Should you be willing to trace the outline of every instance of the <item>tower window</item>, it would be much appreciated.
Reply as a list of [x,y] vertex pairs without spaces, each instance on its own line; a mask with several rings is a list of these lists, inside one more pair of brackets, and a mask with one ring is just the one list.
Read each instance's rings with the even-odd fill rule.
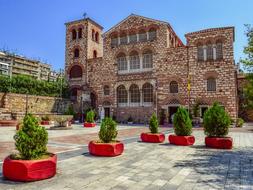
[[95,32],[93,28],[92,31],[92,40],[95,40]]
[[77,37],[77,33],[75,29],[73,29],[72,32],[72,38],[74,41]]
[[93,52],[93,58],[97,58],[97,51],[95,49]]
[[78,38],[81,39],[82,37],[82,28],[79,28],[78,31]]
[[98,42],[99,42],[99,33],[97,31],[95,34],[95,41]]
[[74,58],[79,58],[79,49],[77,47],[74,51]]
[[78,65],[74,65],[70,70],[69,77],[72,78],[81,78],[82,76],[82,68]]

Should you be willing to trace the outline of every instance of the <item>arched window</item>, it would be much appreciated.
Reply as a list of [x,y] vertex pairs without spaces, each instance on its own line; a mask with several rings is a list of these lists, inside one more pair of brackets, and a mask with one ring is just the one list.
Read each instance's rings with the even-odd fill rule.
[[79,49],[77,47],[74,51],[74,58],[79,58]]
[[75,29],[73,29],[72,32],[72,40],[75,40],[77,37],[77,33]]
[[104,88],[104,95],[109,95],[110,93],[110,89],[108,85],[105,85]]
[[99,33],[97,31],[95,34],[95,41],[98,42],[99,42]]
[[216,91],[216,79],[212,77],[211,77],[207,79],[207,91]]
[[95,32],[93,28],[92,31],[92,40],[95,40]]
[[117,101],[119,106],[126,106],[128,101],[128,96],[127,91],[124,85],[120,85],[117,89]]
[[216,42],[216,58],[217,60],[222,59],[223,59],[223,54],[222,41],[218,40]]
[[178,83],[175,81],[171,81],[170,84],[170,93],[178,93]]
[[130,103],[140,103],[140,92],[139,88],[136,84],[132,84],[129,89],[130,95]]
[[202,44],[200,43],[198,43],[197,46],[197,57],[198,61],[204,61],[204,49]]
[[70,70],[70,72],[69,77],[72,78],[81,78],[82,76],[82,68],[78,65],[74,65]]
[[149,36],[149,40],[155,40],[156,38],[156,34],[157,36],[156,31],[156,29],[155,28],[151,28],[148,32]]
[[151,50],[147,50],[143,52],[143,66],[144,70],[146,68],[152,68],[153,62],[153,58],[152,51]]
[[135,32],[131,32],[129,36],[129,43],[133,43],[137,42],[137,34]]
[[128,69],[126,56],[124,53],[120,53],[117,57],[118,72],[119,71],[126,71]]
[[143,92],[143,101],[144,103],[148,103],[153,102],[153,86],[149,83],[145,83],[142,88]]
[[97,58],[97,51],[95,49],[93,52],[93,58]]
[[81,39],[82,37],[82,28],[79,28],[78,31],[78,38]]
[[126,33],[122,33],[120,36],[120,44],[122,45],[127,44],[127,37]]
[[140,61],[138,53],[139,52],[133,51],[130,53],[130,69],[135,70],[136,69],[140,69]]
[[147,41],[147,34],[145,30],[140,30],[139,33],[139,41],[142,42]]
[[213,60],[213,47],[211,42],[209,42],[211,41],[207,42],[207,60]]

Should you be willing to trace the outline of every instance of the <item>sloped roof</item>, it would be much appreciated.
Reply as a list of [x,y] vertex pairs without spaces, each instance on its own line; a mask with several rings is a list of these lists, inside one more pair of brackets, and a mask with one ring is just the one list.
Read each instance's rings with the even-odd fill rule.
[[135,14],[131,14],[117,24],[115,25],[105,32],[104,33],[103,35],[105,35],[110,32],[114,29],[119,26],[127,20],[132,17],[137,17],[147,20],[154,22],[157,22],[168,25],[170,26],[168,22],[158,20],[142,16]]

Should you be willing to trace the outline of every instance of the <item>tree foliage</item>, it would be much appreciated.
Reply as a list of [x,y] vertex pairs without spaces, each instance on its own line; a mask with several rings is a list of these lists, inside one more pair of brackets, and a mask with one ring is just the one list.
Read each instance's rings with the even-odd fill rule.
[[151,117],[149,122],[149,126],[150,132],[154,134],[157,133],[158,133],[158,120],[155,113],[153,113]]
[[223,137],[227,135],[229,131],[229,127],[231,123],[231,119],[230,117],[223,107],[221,106],[216,102],[212,105],[212,107],[207,110],[204,115],[204,131],[207,136],[214,137]]
[[117,130],[117,124],[112,118],[108,117],[107,117],[102,121],[99,133],[99,137],[102,142],[107,143],[111,142],[116,139],[118,133]]
[[46,147],[48,140],[48,134],[45,128],[40,126],[38,121],[33,115],[29,114],[28,114],[24,117],[23,122],[21,128],[14,136],[15,144],[17,150],[19,151],[21,159],[26,160],[30,160],[37,159],[43,156],[47,151],[47,147]]
[[95,113],[93,110],[91,110],[87,112],[86,116],[86,120],[85,121],[89,123],[94,123]]
[[245,70],[248,72],[246,76],[248,81],[247,85],[244,88],[242,92],[238,92],[242,95],[240,97],[242,104],[241,102],[240,106],[243,110],[248,108],[252,109],[253,107],[253,27],[250,26],[252,25],[246,25],[246,35],[248,43],[249,44],[245,47],[244,48],[244,53],[246,56],[245,58],[240,60],[240,61],[243,65]]
[[62,93],[62,97],[66,97],[65,98],[69,97],[68,87],[67,83],[63,80],[63,81],[50,82],[42,80],[38,80],[26,75],[17,75],[10,78],[7,76],[0,75],[0,92],[5,92],[22,94],[37,95],[44,96],[48,96],[59,97]]
[[191,135],[192,131],[192,123],[187,110],[185,108],[181,107],[179,107],[176,112],[173,119],[173,123],[175,134],[179,136],[187,136]]

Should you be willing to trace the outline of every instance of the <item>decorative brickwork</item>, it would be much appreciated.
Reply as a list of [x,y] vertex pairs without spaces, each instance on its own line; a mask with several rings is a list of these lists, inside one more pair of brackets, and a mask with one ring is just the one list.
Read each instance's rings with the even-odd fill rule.
[[[233,118],[237,117],[237,99],[236,68],[234,64],[233,51],[234,31],[234,27],[229,27],[210,29],[200,31],[186,34],[187,43],[185,46],[167,22],[160,21],[136,15],[131,15],[106,32],[101,37],[102,27],[90,19],[85,19],[68,23],[66,25],[67,29],[66,38],[66,77],[69,78],[69,69],[74,64],[81,64],[84,72],[81,79],[69,79],[70,87],[79,87],[79,97],[76,98],[75,104],[78,112],[80,109],[80,101],[90,101],[91,105],[95,106],[101,117],[106,116],[112,116],[116,117],[118,121],[127,121],[130,116],[136,122],[146,122],[153,112],[159,113],[163,108],[169,119],[179,105],[188,106],[192,107],[197,101],[203,103],[203,106],[207,106],[216,101],[220,102],[230,114]],[[78,28],[79,25],[83,27],[83,39],[71,40],[71,28]],[[81,50],[79,60],[73,60],[73,48],[78,46]],[[207,80],[211,77],[214,82],[212,85],[216,85],[212,92],[207,90]],[[179,85],[177,91],[170,92],[170,83]],[[93,36],[94,32],[99,32],[99,42],[94,41]],[[198,52],[203,47],[202,59],[198,60]],[[109,86],[109,95],[104,93],[104,85]],[[117,93],[118,87],[123,85],[123,92]],[[143,89],[143,84],[147,84],[152,87],[148,89]],[[188,98],[188,81],[190,81],[190,95]],[[92,57],[95,49],[97,53],[97,58]],[[135,90],[130,90],[130,85],[135,85]],[[147,98],[148,93],[153,93],[152,98]],[[95,100],[88,97],[92,93]],[[200,42],[202,47],[198,50]]]

